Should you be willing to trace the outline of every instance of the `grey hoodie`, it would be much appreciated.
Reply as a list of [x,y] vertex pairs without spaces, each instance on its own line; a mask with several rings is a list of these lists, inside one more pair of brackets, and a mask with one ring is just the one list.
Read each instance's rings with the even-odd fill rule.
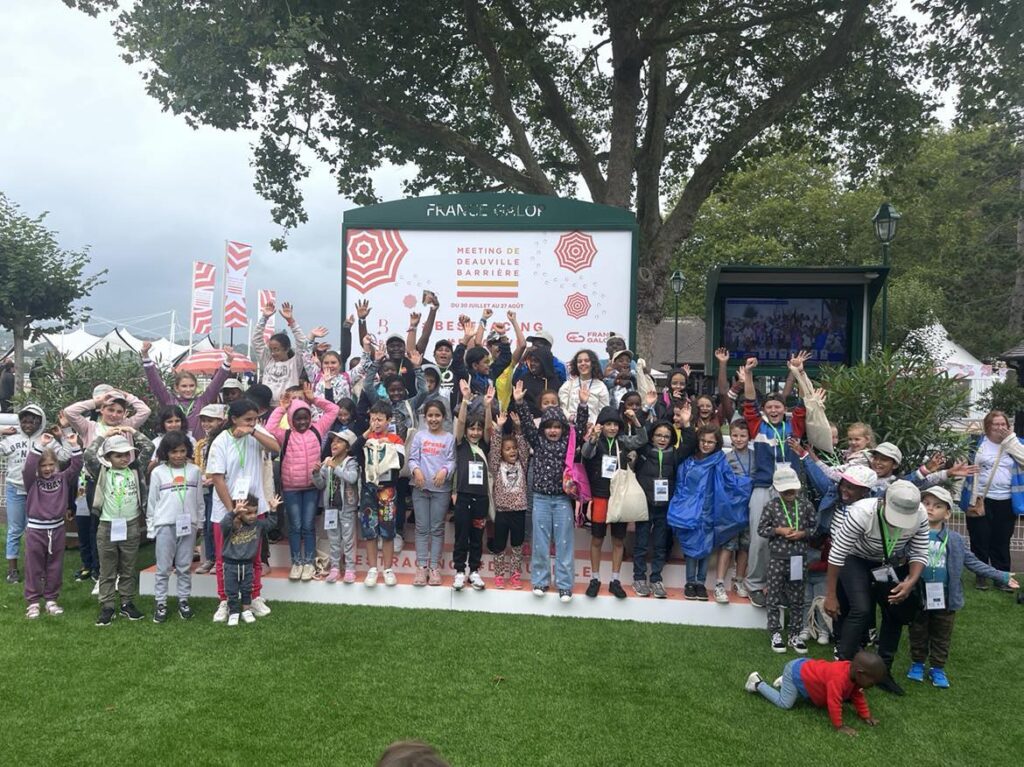
[[[17,431],[14,435],[4,436],[0,442],[0,453],[7,457],[6,478],[6,483],[15,488],[18,495],[25,495],[26,491],[24,487],[23,472],[24,465],[31,447],[45,430],[47,426],[47,421],[44,410],[38,405],[29,403],[18,412],[19,417],[26,412],[34,413],[41,418],[41,427],[31,435],[26,435],[19,426],[14,427]],[[71,456],[71,449],[55,441],[52,445],[57,455],[58,461],[65,465]]]

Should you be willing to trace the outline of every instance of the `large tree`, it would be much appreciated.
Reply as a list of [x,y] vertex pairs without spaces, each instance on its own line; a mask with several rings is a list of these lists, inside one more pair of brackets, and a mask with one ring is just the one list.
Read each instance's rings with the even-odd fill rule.
[[[300,185],[310,153],[333,169],[340,193],[362,204],[376,200],[372,173],[386,161],[416,168],[406,192],[505,189],[534,193],[587,196],[596,202],[635,209],[641,232],[639,283],[641,350],[648,346],[662,311],[661,295],[676,247],[689,236],[700,207],[731,166],[775,142],[814,139],[826,150],[848,159],[851,172],[868,170],[877,158],[876,146],[895,146],[919,128],[932,103],[914,87],[924,51],[914,28],[884,0],[704,0],[575,0],[467,0],[457,3],[428,0],[291,0],[287,3],[217,0],[126,0],[113,23],[128,62],[141,62],[149,93],[191,123],[255,131],[256,188],[275,203],[274,217],[287,228],[305,221]],[[953,25],[1011,0],[964,3],[942,0],[927,4]],[[64,0],[90,12],[120,9],[119,0]]]
[[87,250],[73,251],[62,249],[57,242],[56,234],[43,225],[44,214],[34,218],[24,214],[0,192],[0,325],[13,332],[15,361],[19,373],[16,377],[16,391],[20,391],[23,385],[25,341],[37,339],[43,332],[57,332],[86,319],[91,308],[75,304],[90,294],[93,288],[102,283],[102,277],[106,270],[87,278],[83,273],[90,260]]

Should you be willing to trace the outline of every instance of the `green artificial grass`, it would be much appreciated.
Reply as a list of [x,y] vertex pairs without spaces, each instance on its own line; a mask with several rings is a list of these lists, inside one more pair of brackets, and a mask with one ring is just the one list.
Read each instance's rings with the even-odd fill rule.
[[[907,681],[906,637],[895,669],[908,694],[897,699],[875,689],[867,694],[878,728],[863,725],[848,705],[846,721],[861,733],[854,739],[833,732],[825,712],[802,702],[787,712],[742,689],[748,672],[758,670],[770,681],[793,656],[771,653],[766,632],[577,619],[300,604],[275,602],[272,616],[235,629],[211,622],[215,601],[192,600],[198,616],[187,624],[173,613],[166,625],[152,624],[153,598],[137,600],[147,619],[134,624],[120,617],[104,630],[93,625],[98,610],[89,585],[71,582],[78,552],[69,552],[62,600],[65,616],[25,621],[22,584],[0,586],[0,658],[4,764],[258,764],[371,765],[391,741],[412,737],[433,743],[453,765],[827,765],[888,763],[1004,765],[1018,763],[1024,612],[1008,594],[970,592],[956,628],[948,671],[953,687],[945,691]],[[813,644],[810,655],[824,658],[832,650]],[[152,546],[140,558],[151,562]]]

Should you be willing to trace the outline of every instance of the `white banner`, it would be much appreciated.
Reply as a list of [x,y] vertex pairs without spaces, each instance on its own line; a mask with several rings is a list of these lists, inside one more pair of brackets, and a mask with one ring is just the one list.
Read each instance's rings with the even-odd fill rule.
[[630,302],[632,278],[630,233],[625,231],[445,231],[349,229],[344,273],[347,286],[345,316],[354,312],[355,301],[367,298],[373,308],[368,329],[381,339],[393,331],[405,335],[410,310],[427,313],[422,304],[422,291],[434,290],[441,303],[430,345],[443,337],[455,341],[460,334],[457,324],[458,315],[466,314],[476,323],[485,307],[494,309],[493,321],[505,321],[506,310],[514,309],[526,336],[543,330],[553,335],[555,355],[565,360],[578,348],[591,348],[603,358],[604,343],[610,333],[628,337],[631,325]]

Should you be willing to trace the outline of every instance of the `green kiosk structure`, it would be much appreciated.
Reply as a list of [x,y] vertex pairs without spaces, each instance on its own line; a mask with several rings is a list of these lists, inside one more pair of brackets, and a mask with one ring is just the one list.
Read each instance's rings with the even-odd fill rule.
[[786,362],[791,354],[804,348],[813,354],[807,366],[813,368],[828,364],[856,364],[867,359],[871,335],[871,311],[883,288],[889,269],[884,266],[770,268],[760,266],[730,265],[717,267],[708,275],[706,298],[706,357],[709,371],[715,363],[713,350],[723,345],[731,351],[730,368],[736,367],[752,356],[759,358],[758,375],[786,376]]
[[463,314],[476,321],[484,308],[494,309],[494,321],[504,321],[511,310],[525,334],[549,332],[557,355],[566,360],[578,348],[601,350],[608,335],[615,332],[634,346],[636,327],[637,222],[632,211],[570,199],[532,195],[474,193],[405,199],[345,211],[342,228],[342,319],[352,314],[356,300],[368,300],[374,308],[369,329],[380,340],[392,333],[405,334],[408,326],[400,312],[423,311],[423,290],[433,291],[441,301],[431,339],[462,337],[456,321]]

